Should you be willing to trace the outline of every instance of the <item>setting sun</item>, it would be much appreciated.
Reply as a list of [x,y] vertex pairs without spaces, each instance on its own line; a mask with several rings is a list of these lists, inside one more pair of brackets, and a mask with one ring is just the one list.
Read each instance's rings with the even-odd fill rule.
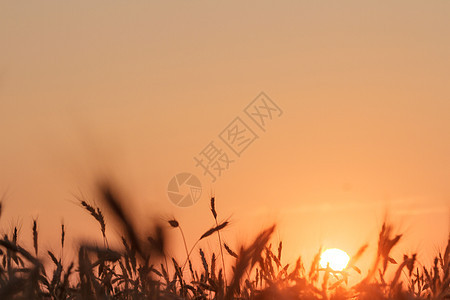
[[57,300],[83,299],[154,300],[450,300],[450,19],[450,0],[344,1],[182,1],[114,1],[82,0],[0,1],[0,299]]
[[334,248],[332,249],[328,249],[323,252],[321,256],[320,263],[321,268],[326,268],[328,264],[330,268],[335,271],[342,271],[347,265],[350,259],[348,255],[345,251],[338,249]]

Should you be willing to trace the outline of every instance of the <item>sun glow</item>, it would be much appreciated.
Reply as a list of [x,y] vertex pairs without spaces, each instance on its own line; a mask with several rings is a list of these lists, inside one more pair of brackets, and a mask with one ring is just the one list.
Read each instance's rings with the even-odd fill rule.
[[350,258],[347,253],[342,250],[334,248],[332,249],[328,249],[323,252],[319,263],[321,268],[326,268],[328,264],[330,268],[335,271],[342,271],[347,265],[350,259]]

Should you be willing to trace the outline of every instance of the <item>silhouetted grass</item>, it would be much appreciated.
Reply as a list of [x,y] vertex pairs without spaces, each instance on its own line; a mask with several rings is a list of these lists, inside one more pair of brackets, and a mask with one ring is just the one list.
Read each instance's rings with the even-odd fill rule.
[[[175,218],[167,221],[171,228],[177,228],[182,236],[186,255],[185,261],[181,265],[174,257],[166,257],[166,234],[161,225],[155,225],[154,235],[145,237],[138,233],[135,222],[123,207],[124,201],[119,198],[110,185],[104,184],[100,188],[104,203],[112,213],[111,217],[117,221],[123,232],[122,247],[116,249],[109,246],[107,240],[105,218],[100,208],[92,206],[84,199],[79,199],[81,206],[99,223],[104,242],[104,247],[83,244],[78,246],[78,257],[71,262],[63,264],[61,258],[65,244],[65,228],[61,225],[61,257],[48,250],[47,254],[52,262],[52,271],[48,273],[39,259],[38,222],[34,219],[32,228],[33,250],[29,251],[17,243],[17,228],[0,240],[0,299],[215,299],[220,300],[243,299],[396,299],[450,299],[450,240],[444,253],[439,253],[431,267],[417,267],[415,255],[405,256],[399,264],[389,254],[403,236],[393,234],[393,227],[385,222],[380,231],[377,247],[377,253],[367,274],[359,283],[349,287],[348,279],[351,272],[362,273],[356,264],[368,246],[364,244],[352,258],[343,272],[319,267],[320,249],[307,272],[301,258],[292,266],[282,262],[282,242],[273,251],[270,242],[275,226],[270,227],[257,234],[252,242],[235,250],[224,241],[220,232],[228,226],[228,221],[219,222],[215,204],[215,197],[211,199],[210,207],[215,225],[202,234],[189,252],[180,223]],[[218,255],[212,252],[209,260],[202,248],[196,249],[199,241],[210,238],[217,233],[221,263],[217,263]],[[223,253],[230,256],[232,276],[228,282],[225,277]],[[191,261],[192,253],[197,250],[202,264],[194,267]],[[390,283],[385,280],[386,269],[395,267]]]

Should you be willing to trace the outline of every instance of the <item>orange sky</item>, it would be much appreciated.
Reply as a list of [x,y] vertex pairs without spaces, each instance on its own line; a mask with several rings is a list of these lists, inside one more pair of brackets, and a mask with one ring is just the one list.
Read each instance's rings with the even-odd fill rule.
[[[39,2],[1,1],[0,7],[0,192],[8,195],[0,222],[4,231],[16,224],[22,224],[23,240],[30,235],[32,217],[40,217],[42,246],[57,247],[50,239],[63,218],[71,238],[75,239],[99,231],[90,217],[73,203],[75,194],[81,189],[89,195],[92,184],[99,174],[107,172],[121,184],[137,217],[155,215],[162,219],[174,216],[183,224],[190,245],[213,223],[207,207],[211,189],[215,192],[220,218],[231,217],[232,225],[225,236],[233,245],[248,238],[273,221],[279,222],[276,239],[283,238],[287,257],[292,259],[300,254],[310,257],[320,246],[341,248],[351,253],[364,243],[374,241],[386,209],[406,237],[398,250],[417,251],[425,261],[445,244],[449,232],[450,174],[450,1],[409,1],[369,2],[358,1],[225,1],[221,2],[201,1],[51,1]],[[196,166],[193,158],[229,124],[263,90],[283,109],[283,115],[271,122],[269,127],[213,185]],[[179,172],[191,172],[198,175],[204,187],[203,196],[194,207],[178,208],[168,200],[166,192],[169,179]],[[213,248],[214,239],[203,246]]]

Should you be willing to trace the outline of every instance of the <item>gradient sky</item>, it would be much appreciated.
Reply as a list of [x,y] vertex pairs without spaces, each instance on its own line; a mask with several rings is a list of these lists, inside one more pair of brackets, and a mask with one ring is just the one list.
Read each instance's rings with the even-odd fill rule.
[[[75,202],[74,195],[82,191],[94,200],[91,188],[99,176],[106,173],[115,179],[129,200],[129,208],[139,221],[151,215],[162,220],[175,216],[183,225],[190,245],[212,224],[207,200],[212,190],[215,194],[220,219],[231,217],[232,223],[225,236],[232,246],[245,241],[273,221],[280,223],[275,240],[283,239],[288,261],[301,254],[309,258],[320,246],[341,248],[351,254],[366,241],[373,246],[386,209],[405,238],[397,253],[400,260],[402,251],[418,252],[424,262],[445,244],[449,231],[450,193],[450,1],[354,1],[0,1],[0,193],[5,193],[4,210],[0,222],[4,231],[19,223],[25,241],[30,238],[32,218],[39,217],[42,246],[57,247],[59,224],[64,219],[70,239],[101,237],[97,225]],[[270,96],[284,111],[213,185],[196,166],[193,158],[229,124],[262,91]],[[204,188],[201,200],[192,208],[178,208],[169,201],[166,192],[170,178],[180,172],[191,172],[199,176]],[[214,247],[214,238],[202,247]],[[173,245],[181,242],[173,235]]]

